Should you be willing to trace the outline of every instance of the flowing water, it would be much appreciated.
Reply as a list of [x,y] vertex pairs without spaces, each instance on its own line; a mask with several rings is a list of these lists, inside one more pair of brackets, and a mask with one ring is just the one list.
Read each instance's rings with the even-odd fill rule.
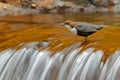
[[[55,53],[52,57],[51,55],[52,51],[46,49],[40,50],[35,49],[36,46],[29,45],[29,47],[24,46],[24,47],[18,50],[10,49],[5,50],[1,52],[0,59],[0,80],[119,80],[120,78],[119,73],[120,75],[120,66],[120,51],[116,51],[112,56],[107,59],[106,63],[103,63],[101,60],[104,53],[104,52],[100,50],[95,52],[93,50],[95,49],[91,48],[87,49],[88,50],[81,51],[81,49],[79,46],[82,44],[80,43],[76,43],[68,47],[63,50],[56,52]],[[36,43],[34,41],[33,43],[30,43],[28,44],[32,44],[36,45]]]
[[[49,14],[18,16],[9,16],[11,15],[5,16],[0,18],[0,51],[1,49],[0,56],[0,80],[120,80],[120,75],[119,77],[120,71],[120,42],[119,44],[120,39],[119,34],[120,36],[120,15],[118,14],[106,14],[108,13],[100,14],[69,14],[65,13],[67,14]],[[96,24],[100,24],[110,26],[96,33],[89,37],[87,42],[83,44],[81,40],[85,38],[73,34],[66,29],[58,25],[66,20],[80,21],[84,21],[89,22]]]

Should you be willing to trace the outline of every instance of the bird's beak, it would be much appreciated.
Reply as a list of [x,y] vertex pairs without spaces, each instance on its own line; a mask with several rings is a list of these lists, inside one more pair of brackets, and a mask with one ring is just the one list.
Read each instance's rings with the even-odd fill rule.
[[60,26],[64,26],[66,24],[62,23],[61,22]]

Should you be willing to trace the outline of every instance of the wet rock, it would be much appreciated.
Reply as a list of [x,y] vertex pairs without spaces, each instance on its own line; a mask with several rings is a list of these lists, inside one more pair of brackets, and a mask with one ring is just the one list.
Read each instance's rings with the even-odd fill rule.
[[97,7],[110,7],[114,6],[114,4],[112,0],[86,0],[90,3],[89,4],[93,5]]
[[110,12],[112,11],[106,8],[100,8],[95,11],[97,12],[102,12],[103,13]]
[[59,11],[57,9],[53,9],[48,12],[50,13],[57,13]]
[[64,6],[64,2],[59,0],[56,0],[55,6],[57,7],[61,7]]
[[96,12],[96,7],[92,5],[89,5],[89,7],[85,7],[84,10],[85,13],[89,13]]
[[[89,13],[96,12],[120,12],[120,1],[118,0],[91,0],[84,2],[86,1],[81,2],[83,1],[80,1],[80,4],[75,4],[74,1],[70,1],[54,0],[29,0],[31,1],[26,0],[22,3],[24,4],[21,4],[20,0],[5,0],[10,4],[0,3],[0,12],[3,12],[1,13],[0,14],[1,15],[3,15],[8,13],[9,14],[15,14],[13,15],[20,14],[35,14],[44,13],[42,12],[47,13],[55,13],[62,12],[60,13],[67,12],[76,12],[74,13],[78,12],[76,13],[81,12]],[[115,4],[114,6],[111,4]],[[91,1],[93,2],[90,2]]]
[[67,1],[63,2],[63,5],[59,7],[59,11],[68,12],[83,12],[84,11],[84,7],[80,6],[81,5],[76,5],[75,3]]
[[30,7],[33,9],[37,9],[38,6],[34,3],[32,3]]
[[0,0],[1,2],[6,3],[8,2],[5,0]]
[[115,5],[113,8],[113,10],[115,13],[119,13],[120,11],[120,0],[113,0],[113,1]]
[[113,9],[115,13],[120,13],[120,4],[119,4],[115,5],[115,7]]
[[65,1],[63,6],[65,7],[69,7],[69,8],[73,6],[75,6],[75,4],[73,2]]
[[20,11],[21,9],[16,7],[9,4],[4,3],[0,3],[0,12],[6,14],[4,15],[9,14],[13,14]]
[[114,4],[119,4],[120,2],[120,0],[112,0]]
[[71,9],[70,7],[70,12],[83,12],[84,10],[84,8],[80,6],[74,5],[72,5]]
[[38,14],[42,12],[41,10],[40,12],[39,8],[38,10],[35,4],[32,4],[31,8],[26,8],[18,7],[8,4],[4,3],[0,3],[0,16],[3,16],[9,14],[15,15],[22,14],[20,15],[29,14]]
[[20,0],[3,0],[6,2],[12,4],[16,4],[20,3]]
[[53,9],[55,6],[55,0],[48,0],[50,1],[46,0],[34,0],[36,1],[32,1],[37,5],[38,5],[39,8],[42,9],[40,8],[47,9]]

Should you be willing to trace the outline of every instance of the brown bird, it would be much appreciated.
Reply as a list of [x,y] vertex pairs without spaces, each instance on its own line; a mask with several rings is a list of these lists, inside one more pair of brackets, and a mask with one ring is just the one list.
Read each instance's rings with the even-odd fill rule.
[[78,35],[83,36],[85,37],[85,41],[86,41],[88,36],[92,34],[105,27],[107,26],[103,25],[97,25],[85,22],[75,22],[69,21],[65,21],[65,22],[60,25],[63,26],[64,26],[73,33]]

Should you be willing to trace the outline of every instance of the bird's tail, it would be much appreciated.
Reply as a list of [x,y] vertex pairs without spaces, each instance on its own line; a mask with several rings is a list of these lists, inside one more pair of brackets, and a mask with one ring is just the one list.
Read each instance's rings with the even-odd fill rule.
[[106,25],[101,25],[101,27],[103,27],[104,28],[109,26]]
[[98,29],[96,30],[99,30],[103,28],[108,27],[107,25],[100,25]]

